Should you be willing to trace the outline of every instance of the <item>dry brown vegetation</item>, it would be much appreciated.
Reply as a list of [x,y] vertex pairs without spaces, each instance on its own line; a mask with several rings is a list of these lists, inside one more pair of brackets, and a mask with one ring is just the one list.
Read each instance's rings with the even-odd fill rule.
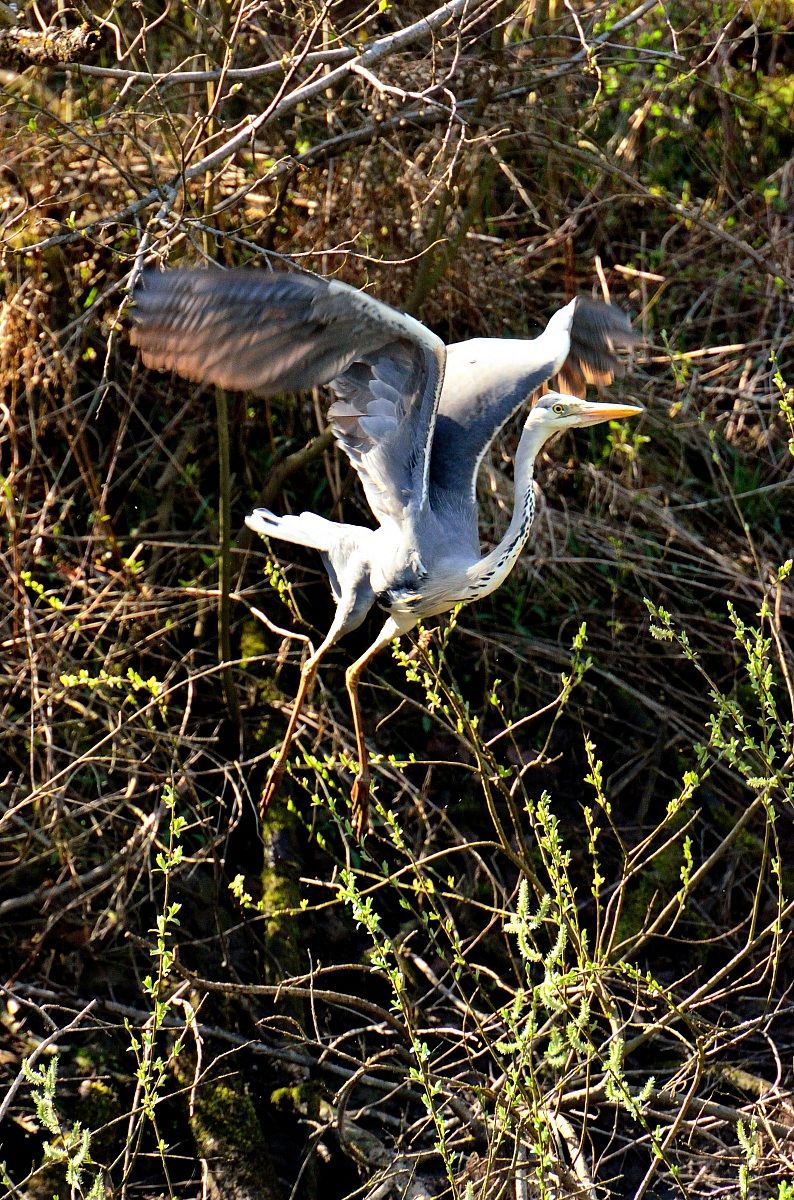
[[[2,302],[0,341],[3,566],[0,881],[2,1195],[282,1198],[794,1198],[793,743],[794,411],[792,393],[794,27],[789,4],[452,0],[452,4],[201,0],[195,5],[0,5]],[[341,277],[417,314],[446,339],[527,334],[576,291],[609,297],[629,310],[645,342],[618,394],[647,405],[640,423],[551,443],[537,471],[545,494],[530,552],[496,595],[377,663],[365,686],[371,744],[379,753],[374,830],[363,847],[348,835],[352,743],[342,673],[368,627],[330,656],[302,724],[281,806],[262,830],[255,809],[308,640],[327,628],[332,604],[318,558],[250,544],[242,520],[256,503],[367,521],[353,473],[325,437],[322,397],[226,397],[144,371],[129,344],[125,288],[144,261],[309,266]],[[482,540],[496,537],[511,503],[511,432],[482,468]]]

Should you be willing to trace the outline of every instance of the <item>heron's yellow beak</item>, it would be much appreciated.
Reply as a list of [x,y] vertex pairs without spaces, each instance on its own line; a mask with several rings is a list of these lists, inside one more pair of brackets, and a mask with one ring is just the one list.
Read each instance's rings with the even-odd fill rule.
[[606,421],[638,416],[646,410],[639,406],[594,402],[584,402],[580,412],[576,414],[575,424],[579,426],[587,426]]

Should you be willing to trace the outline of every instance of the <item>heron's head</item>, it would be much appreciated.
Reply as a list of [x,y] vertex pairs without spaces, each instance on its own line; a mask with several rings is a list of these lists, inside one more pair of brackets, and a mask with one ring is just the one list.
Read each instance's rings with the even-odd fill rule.
[[632,405],[586,401],[570,395],[551,391],[538,399],[529,414],[526,424],[546,431],[548,436],[555,432],[568,429],[594,425],[601,422],[637,416],[645,410],[641,407]]

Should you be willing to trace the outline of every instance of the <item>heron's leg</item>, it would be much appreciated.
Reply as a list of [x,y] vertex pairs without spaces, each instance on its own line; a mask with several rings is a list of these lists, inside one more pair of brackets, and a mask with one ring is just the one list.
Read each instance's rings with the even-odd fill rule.
[[270,769],[260,802],[260,817],[263,821],[271,803],[276,795],[284,772],[286,761],[303,705],[315,677],[319,663],[327,651],[347,629],[347,621],[348,613],[340,607],[326,636],[315,652],[308,658],[302,667],[299,686],[287,728],[278,754]]
[[362,838],[368,829],[369,821],[369,804],[370,776],[368,755],[364,738],[358,694],[358,686],[361,674],[366,665],[386,646],[403,632],[407,631],[406,627],[398,625],[391,616],[386,622],[377,638],[372,644],[346,671],[346,684],[350,699],[357,747],[358,767],[351,794],[353,831],[358,839]]

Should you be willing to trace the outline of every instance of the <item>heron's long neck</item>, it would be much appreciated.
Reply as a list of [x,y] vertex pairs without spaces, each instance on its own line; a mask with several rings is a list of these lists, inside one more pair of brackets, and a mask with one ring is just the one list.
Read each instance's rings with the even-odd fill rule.
[[514,472],[514,507],[512,517],[506,533],[496,547],[482,558],[471,570],[471,599],[488,594],[499,586],[513,567],[527,540],[531,529],[535,508],[533,478],[535,458],[548,436],[547,430],[528,424],[524,428],[516,452]]

